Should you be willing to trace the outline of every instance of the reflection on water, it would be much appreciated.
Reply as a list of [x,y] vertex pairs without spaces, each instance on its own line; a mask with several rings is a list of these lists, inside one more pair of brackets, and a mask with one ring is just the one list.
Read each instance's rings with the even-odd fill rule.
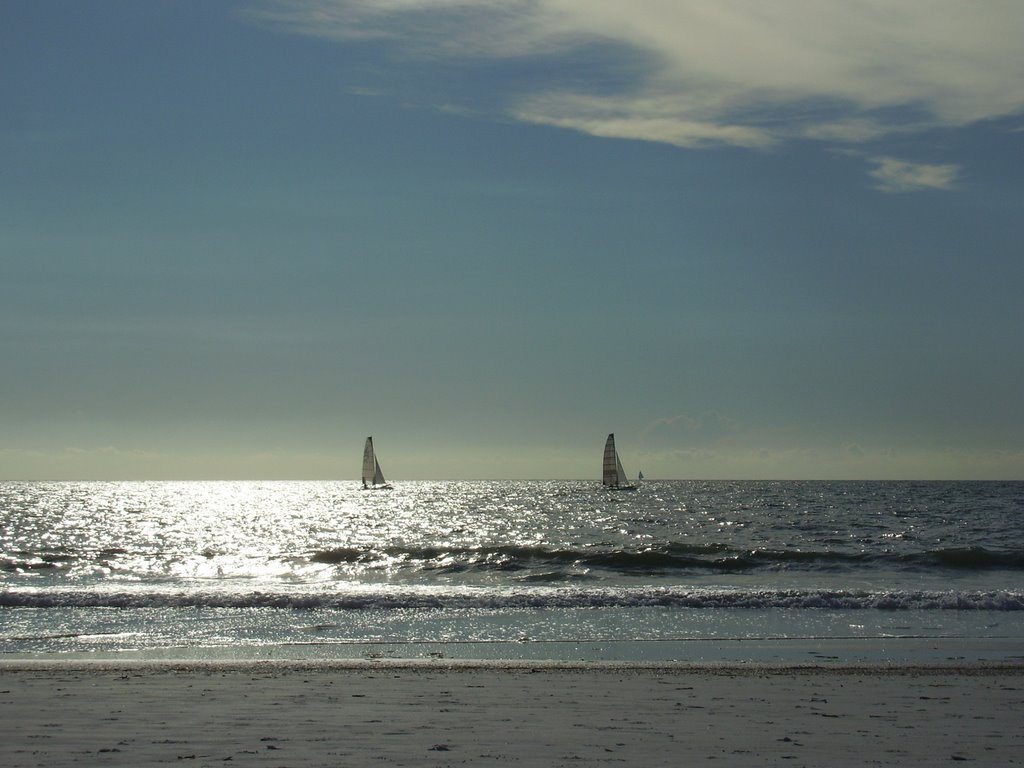
[[1021,638],[1024,556],[1024,483],[803,483],[647,482],[638,493],[613,494],[593,482],[546,482],[398,482],[392,491],[363,491],[358,482],[0,483],[0,608],[5,651],[71,652],[188,647],[324,647],[354,643],[605,644],[615,657],[625,653],[616,643],[693,643],[708,640],[794,642],[817,638]]

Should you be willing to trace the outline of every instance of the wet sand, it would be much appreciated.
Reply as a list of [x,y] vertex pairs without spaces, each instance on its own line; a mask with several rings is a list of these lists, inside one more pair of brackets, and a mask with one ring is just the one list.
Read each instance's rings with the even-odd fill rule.
[[128,663],[104,662],[0,662],[0,766],[106,765],[429,766],[472,765],[559,766],[773,766],[932,766],[961,762],[1002,767],[1024,763],[1024,664],[940,666],[539,664],[350,662]]

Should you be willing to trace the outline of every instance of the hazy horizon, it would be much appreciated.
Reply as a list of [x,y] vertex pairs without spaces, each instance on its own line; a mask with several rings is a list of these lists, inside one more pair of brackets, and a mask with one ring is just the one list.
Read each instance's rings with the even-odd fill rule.
[[389,479],[599,478],[602,442],[614,430],[627,474],[669,479],[1024,479],[1024,313],[1021,308],[1024,177],[1024,5],[997,0],[857,0],[837,5],[798,0],[722,3],[712,0],[513,0],[499,7],[483,0],[231,0],[224,2],[8,0],[0,13],[0,149],[0,479],[355,479],[365,436],[372,433]]

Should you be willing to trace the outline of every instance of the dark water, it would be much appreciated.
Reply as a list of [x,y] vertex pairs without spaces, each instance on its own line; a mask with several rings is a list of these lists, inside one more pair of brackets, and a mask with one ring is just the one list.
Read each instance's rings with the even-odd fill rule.
[[[636,655],[638,644],[736,640],[807,641],[812,638],[995,638],[1013,644],[1024,634],[1024,483],[770,482],[647,481],[637,493],[610,493],[593,482],[399,482],[392,491],[367,491],[347,482],[0,483],[0,646],[7,654],[199,651],[245,653],[300,648],[339,653],[341,645],[478,644],[499,647],[527,642],[601,644],[599,655]],[[629,652],[608,650],[616,642],[631,645]]]

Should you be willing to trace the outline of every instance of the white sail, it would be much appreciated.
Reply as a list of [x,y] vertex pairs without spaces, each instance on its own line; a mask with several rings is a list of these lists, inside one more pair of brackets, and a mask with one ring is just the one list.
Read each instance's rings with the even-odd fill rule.
[[372,436],[367,438],[364,449],[362,468],[362,482],[364,488],[390,488],[382,472],[379,462],[376,458],[374,449]]
[[603,458],[602,479],[603,485],[611,489],[626,490],[631,490],[636,488],[630,484],[618,456],[615,446],[614,433],[610,433],[606,441]]
[[603,477],[602,481],[604,485],[609,486],[617,485],[618,481],[617,470],[617,458],[614,440],[614,434],[609,434],[605,446],[603,458],[603,469],[602,473]]
[[376,462],[372,436],[366,438],[364,449],[362,467],[362,473],[361,477],[364,487],[372,483],[375,475]]
[[626,475],[618,456],[616,452],[616,485],[623,485],[627,484],[627,480]]

